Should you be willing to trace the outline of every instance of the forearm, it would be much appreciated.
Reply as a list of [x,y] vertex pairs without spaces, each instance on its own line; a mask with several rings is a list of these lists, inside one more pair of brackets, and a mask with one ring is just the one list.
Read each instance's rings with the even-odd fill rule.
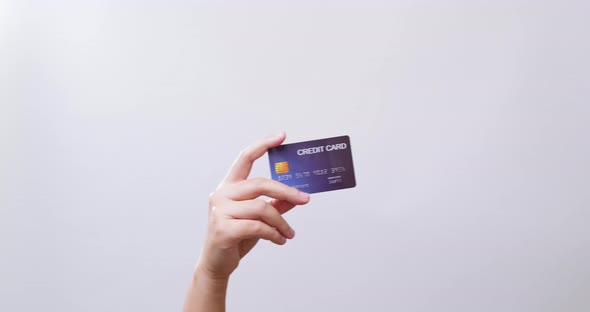
[[189,288],[185,302],[183,312],[225,312],[225,302],[228,283],[228,279],[214,279],[197,267],[194,272],[193,279]]

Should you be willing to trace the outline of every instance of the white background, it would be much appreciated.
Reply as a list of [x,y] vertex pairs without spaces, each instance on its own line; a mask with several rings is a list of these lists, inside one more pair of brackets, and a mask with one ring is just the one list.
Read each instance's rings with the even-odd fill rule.
[[[285,129],[289,142],[350,134],[358,184],[355,189],[313,195],[310,204],[285,215],[298,234],[282,248],[263,241],[243,262],[229,284],[228,305],[230,311],[590,311],[590,82],[589,6],[586,1],[463,1],[321,2],[311,1],[202,2],[176,1],[1,1],[0,10],[0,311],[179,311],[206,231],[207,198],[240,150],[261,136]],[[253,176],[270,176],[266,156],[254,168]]]

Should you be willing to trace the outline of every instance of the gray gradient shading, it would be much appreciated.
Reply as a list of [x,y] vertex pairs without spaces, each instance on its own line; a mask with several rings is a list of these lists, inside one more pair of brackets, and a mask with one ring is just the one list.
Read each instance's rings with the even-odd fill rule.
[[[0,311],[179,311],[205,232],[208,198],[241,148],[260,137],[284,129],[290,143],[346,134],[353,140],[357,188],[313,195],[309,204],[285,215],[298,234],[282,248],[263,241],[243,262],[229,284],[228,303],[229,311],[573,311],[590,311],[590,81],[588,1],[402,1],[380,2],[256,1],[250,2],[124,1],[2,1],[0,12]],[[270,177],[266,156],[255,165],[252,175]]]

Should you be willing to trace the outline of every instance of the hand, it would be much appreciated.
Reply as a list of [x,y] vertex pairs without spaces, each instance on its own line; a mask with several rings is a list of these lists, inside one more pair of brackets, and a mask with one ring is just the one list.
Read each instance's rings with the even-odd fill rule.
[[[209,217],[206,241],[196,269],[211,279],[220,280],[227,280],[229,276],[237,267],[240,260],[255,246],[259,239],[265,239],[279,245],[285,244],[287,239],[291,239],[295,236],[295,232],[281,215],[297,205],[307,204],[310,195],[276,181],[263,178],[247,179],[254,161],[262,156],[270,148],[280,145],[286,139],[283,132],[273,136],[265,138],[249,147],[240,154],[225,178],[214,192],[209,195]],[[263,195],[270,197],[270,202],[258,198]]]

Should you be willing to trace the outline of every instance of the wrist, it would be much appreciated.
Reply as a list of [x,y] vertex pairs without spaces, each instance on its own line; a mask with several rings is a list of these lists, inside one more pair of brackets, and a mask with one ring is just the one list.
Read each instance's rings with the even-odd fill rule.
[[226,289],[229,281],[229,276],[223,276],[215,274],[209,270],[199,264],[198,263],[193,274],[193,281],[215,290],[217,291]]
[[183,311],[188,312],[225,312],[225,302],[229,277],[225,278],[215,277],[198,265],[194,270],[192,282],[187,297]]

